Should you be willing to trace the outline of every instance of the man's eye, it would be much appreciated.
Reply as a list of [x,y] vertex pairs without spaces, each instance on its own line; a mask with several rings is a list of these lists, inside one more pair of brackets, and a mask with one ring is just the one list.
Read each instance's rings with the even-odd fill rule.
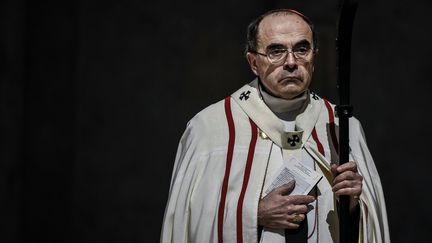
[[294,52],[300,55],[304,55],[307,54],[310,49],[309,47],[303,46],[301,47],[299,47],[294,50]]
[[275,56],[279,56],[284,54],[286,50],[282,49],[273,49],[275,50],[271,50],[269,53],[269,55]]

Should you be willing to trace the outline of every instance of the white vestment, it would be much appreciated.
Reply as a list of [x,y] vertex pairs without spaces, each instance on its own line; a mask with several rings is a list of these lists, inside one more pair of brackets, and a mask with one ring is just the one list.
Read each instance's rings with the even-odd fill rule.
[[[301,141],[294,146],[292,134],[284,130],[284,124],[267,106],[260,97],[258,89],[258,81],[254,80],[225,99],[206,108],[190,120],[179,144],[161,234],[161,242],[192,242],[196,243],[209,242],[259,242],[257,216],[258,202],[265,194],[266,189],[274,178],[286,155],[292,155],[302,160],[306,157],[313,158],[315,170],[324,176],[317,186],[317,200],[315,206],[317,223],[310,233],[320,242],[339,242],[339,228],[336,207],[336,199],[332,191],[331,184],[333,178],[329,168],[331,163],[337,162],[337,139],[334,131],[338,121],[333,114],[334,106],[314,94],[310,94],[305,109],[295,120],[295,127],[300,133]],[[350,118],[350,140],[351,158],[357,163],[359,172],[363,177],[363,189],[360,199],[360,230],[359,242],[390,242],[384,197],[379,177],[375,166],[366,144],[360,123],[354,118]],[[262,236],[271,236],[262,242],[285,242],[283,232],[265,229]]]

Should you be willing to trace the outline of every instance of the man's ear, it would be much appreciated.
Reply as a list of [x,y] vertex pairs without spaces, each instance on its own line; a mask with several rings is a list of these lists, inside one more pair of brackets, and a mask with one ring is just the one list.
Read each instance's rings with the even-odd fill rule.
[[246,58],[248,62],[253,73],[257,76],[259,76],[258,73],[257,63],[256,56],[250,52],[247,52],[246,54]]
[[312,67],[312,74],[314,72],[314,68],[315,60],[316,56],[318,55],[319,49],[315,49],[313,52]]

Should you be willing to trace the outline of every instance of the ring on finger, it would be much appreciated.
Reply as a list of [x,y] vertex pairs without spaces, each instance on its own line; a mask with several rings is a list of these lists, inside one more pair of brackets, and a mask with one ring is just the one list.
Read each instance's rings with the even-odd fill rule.
[[294,214],[294,218],[292,220],[293,223],[299,223],[303,221],[303,218],[299,215],[301,214],[296,214],[298,213]]

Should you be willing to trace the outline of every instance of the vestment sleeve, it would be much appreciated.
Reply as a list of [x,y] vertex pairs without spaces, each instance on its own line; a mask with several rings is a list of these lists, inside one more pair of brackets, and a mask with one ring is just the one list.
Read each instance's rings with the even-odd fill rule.
[[190,199],[194,186],[196,166],[194,161],[196,146],[194,135],[193,126],[190,121],[179,143],[172,175],[167,205],[165,211],[160,241],[161,243],[182,242],[188,242],[188,226],[190,207]]
[[363,190],[360,198],[361,215],[361,229],[363,242],[390,242],[389,230],[387,220],[387,215],[383,190],[378,172],[375,165],[372,157],[367,146],[363,130],[360,123],[357,119],[353,118],[350,121],[350,142],[351,154],[357,163],[360,174],[363,176]]

